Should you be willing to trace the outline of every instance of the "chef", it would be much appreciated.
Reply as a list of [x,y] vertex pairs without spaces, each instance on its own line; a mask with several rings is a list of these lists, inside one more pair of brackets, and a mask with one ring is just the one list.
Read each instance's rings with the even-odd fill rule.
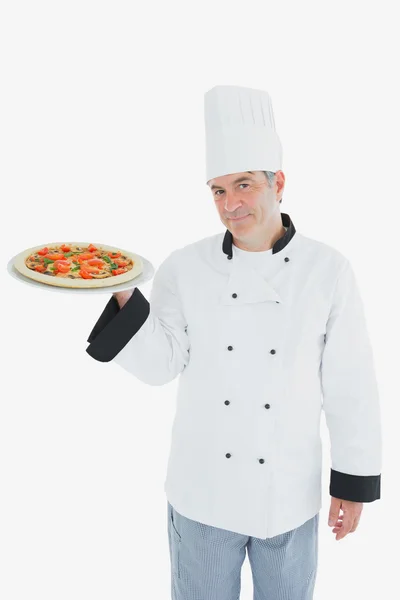
[[378,389],[362,300],[351,263],[339,250],[298,232],[290,215],[280,211],[285,180],[282,170],[282,147],[276,131],[270,96],[266,91],[221,84],[205,93],[206,181],[225,230],[171,251],[155,273],[149,302],[137,287],[127,293],[113,294],[89,335],[87,353],[100,362],[112,361],[143,382],[158,387],[179,377],[176,411],[165,488],[168,504],[173,598],[177,600],[205,599],[232,600],[239,598],[241,565],[247,548],[253,572],[256,599],[311,599],[316,574],[318,517],[322,505],[320,417],[323,409],[330,437],[330,497],[329,521],[338,540],[357,529],[363,504],[380,499],[381,431]]

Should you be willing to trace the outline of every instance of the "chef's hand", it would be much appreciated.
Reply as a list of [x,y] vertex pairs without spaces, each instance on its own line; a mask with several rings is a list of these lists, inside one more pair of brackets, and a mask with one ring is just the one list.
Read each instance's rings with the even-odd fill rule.
[[[363,507],[363,503],[344,500],[333,497],[331,497],[331,503],[329,513],[329,517],[328,526],[334,526],[333,533],[337,533],[336,540],[342,539],[344,537],[350,532],[354,532],[358,525]],[[339,511],[341,507],[343,513],[339,518]]]
[[113,293],[113,296],[117,299],[120,309],[123,307],[132,295],[134,291],[135,287],[133,289],[121,291],[122,292],[117,292]]

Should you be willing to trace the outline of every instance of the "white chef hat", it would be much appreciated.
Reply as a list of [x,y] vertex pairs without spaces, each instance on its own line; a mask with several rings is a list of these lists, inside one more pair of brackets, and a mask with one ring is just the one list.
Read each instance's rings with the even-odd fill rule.
[[234,173],[259,170],[276,172],[282,168],[282,148],[281,143],[276,133],[271,98],[266,91],[238,86],[220,85],[212,88],[204,94],[204,108],[206,139],[206,181],[216,177]]

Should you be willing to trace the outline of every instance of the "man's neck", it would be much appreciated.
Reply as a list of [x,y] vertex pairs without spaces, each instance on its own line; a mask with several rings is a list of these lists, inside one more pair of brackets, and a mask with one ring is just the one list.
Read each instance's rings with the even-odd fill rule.
[[286,233],[286,229],[282,224],[278,232],[272,235],[269,239],[257,240],[240,240],[234,237],[233,238],[233,244],[240,249],[252,252],[257,252],[266,251],[272,248],[276,241],[282,237]]

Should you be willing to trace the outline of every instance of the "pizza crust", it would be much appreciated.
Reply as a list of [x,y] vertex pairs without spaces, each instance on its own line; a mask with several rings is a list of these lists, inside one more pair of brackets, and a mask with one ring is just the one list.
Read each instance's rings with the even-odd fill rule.
[[60,246],[64,244],[69,244],[73,246],[85,247],[89,247],[89,242],[53,242],[27,249],[16,256],[13,263],[14,267],[23,275],[44,284],[60,287],[80,289],[112,287],[119,284],[129,281],[140,275],[143,271],[143,262],[140,256],[134,253],[124,250],[119,247],[93,243],[98,249],[108,251],[120,251],[134,262],[132,269],[119,275],[100,279],[96,278],[88,279],[50,276],[31,269],[26,266],[25,261],[30,255],[45,247]]

